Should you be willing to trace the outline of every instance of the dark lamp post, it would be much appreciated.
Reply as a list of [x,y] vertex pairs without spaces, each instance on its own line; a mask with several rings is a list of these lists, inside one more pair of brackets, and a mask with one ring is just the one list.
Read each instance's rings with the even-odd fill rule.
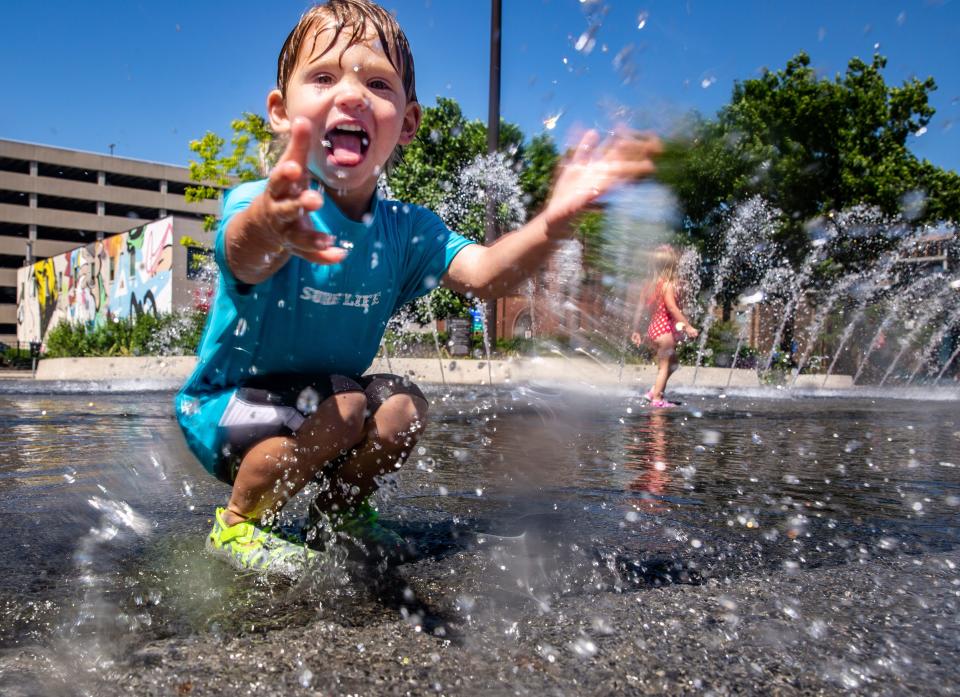
[[[491,0],[490,61],[489,95],[488,106],[488,153],[493,154],[499,149],[500,94],[501,20],[502,0]],[[486,215],[485,236],[485,244],[491,244],[498,236],[495,214],[495,203],[488,194]],[[486,315],[487,329],[492,348],[496,347],[497,333],[497,299],[487,300]]]

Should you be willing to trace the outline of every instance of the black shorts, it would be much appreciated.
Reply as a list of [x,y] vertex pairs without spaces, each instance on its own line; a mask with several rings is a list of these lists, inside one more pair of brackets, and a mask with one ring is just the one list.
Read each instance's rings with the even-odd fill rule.
[[192,441],[202,438],[199,429],[190,428],[181,420],[188,442],[205,467],[221,481],[232,485],[243,457],[250,447],[267,438],[294,435],[320,403],[337,394],[363,391],[367,399],[369,417],[390,397],[401,393],[427,401],[421,390],[407,378],[390,374],[374,374],[353,378],[337,375],[299,375],[272,375],[259,377],[234,390],[227,400],[215,400],[212,404],[222,405],[190,421],[216,427],[203,429],[214,441],[198,443],[196,448]]

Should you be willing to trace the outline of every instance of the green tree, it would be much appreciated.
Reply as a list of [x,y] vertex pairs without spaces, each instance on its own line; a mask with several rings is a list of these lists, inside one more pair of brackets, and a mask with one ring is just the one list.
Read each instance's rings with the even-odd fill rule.
[[560,158],[558,151],[551,137],[544,133],[533,137],[528,145],[522,147],[521,156],[523,167],[520,176],[521,187],[528,198],[527,203],[528,214],[534,214],[540,211],[546,203],[553,181],[554,173]]
[[[455,183],[460,171],[477,157],[487,152],[487,127],[481,120],[466,120],[458,103],[454,99],[438,97],[436,106],[424,107],[422,120],[415,140],[403,150],[401,160],[388,171],[388,181],[392,192],[400,200],[432,208],[439,206]],[[501,120],[499,149],[512,155],[522,163],[525,151],[523,144],[524,136],[517,126]],[[536,154],[540,170],[546,167],[539,162],[546,157],[544,144],[538,144]],[[539,185],[537,177],[530,174],[531,190]],[[552,176],[552,171],[544,176]]]
[[[199,157],[199,161],[191,161],[189,165],[190,177],[198,185],[187,187],[185,197],[189,203],[218,198],[222,189],[232,186],[239,182],[256,180],[266,175],[276,158],[271,153],[271,146],[274,136],[267,121],[256,113],[244,112],[242,118],[233,120],[230,125],[233,133],[230,143],[232,149],[224,155],[225,140],[209,130],[201,139],[190,141],[189,148]],[[217,220],[215,216],[205,216],[204,229],[208,231],[214,229]]]
[[808,241],[803,227],[809,220],[859,204],[874,205],[889,216],[898,213],[905,195],[921,190],[927,203],[917,222],[935,219],[960,220],[960,183],[957,176],[918,159],[907,149],[907,137],[926,127],[934,113],[927,97],[936,87],[933,78],[908,80],[899,87],[888,86],[882,75],[887,60],[877,54],[869,64],[857,58],[850,59],[846,72],[831,79],[817,77],[805,52],[788,61],[786,68],[735,84],[730,104],[720,110],[715,119],[695,121],[690,139],[669,142],[660,177],[674,188],[684,209],[686,231],[709,259],[720,249],[720,221],[731,207],[757,193],[784,213],[779,237],[795,262],[806,253]]

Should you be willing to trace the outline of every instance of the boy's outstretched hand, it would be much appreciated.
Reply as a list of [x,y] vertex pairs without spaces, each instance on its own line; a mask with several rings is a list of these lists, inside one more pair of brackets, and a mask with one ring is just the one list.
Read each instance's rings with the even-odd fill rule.
[[321,192],[310,189],[308,162],[310,156],[312,127],[309,120],[301,117],[291,123],[289,144],[270,175],[264,192],[253,199],[248,208],[239,212],[230,220],[226,232],[226,254],[228,266],[239,281],[255,285],[270,277],[286,264],[292,254],[317,264],[336,264],[343,260],[347,253],[345,249],[332,246],[333,238],[313,227],[308,214],[322,207],[323,197]]
[[565,229],[564,223],[590,203],[619,185],[651,174],[655,169],[654,158],[661,153],[662,147],[658,137],[627,131],[617,131],[601,142],[598,132],[592,130],[585,133],[576,147],[559,166],[559,174],[544,212],[549,222]]

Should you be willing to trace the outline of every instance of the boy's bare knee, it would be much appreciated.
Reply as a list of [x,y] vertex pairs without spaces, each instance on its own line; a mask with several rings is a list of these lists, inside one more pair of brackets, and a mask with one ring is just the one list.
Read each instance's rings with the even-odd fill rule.
[[393,395],[382,404],[373,417],[373,427],[370,431],[371,435],[382,448],[394,454],[407,453],[425,429],[428,407],[427,403],[422,399],[408,395]]
[[359,392],[348,392],[334,395],[320,404],[315,413],[310,416],[297,433],[297,441],[301,451],[308,451],[313,446],[326,445],[341,449],[351,448],[362,440],[366,429],[367,407],[366,395]]

